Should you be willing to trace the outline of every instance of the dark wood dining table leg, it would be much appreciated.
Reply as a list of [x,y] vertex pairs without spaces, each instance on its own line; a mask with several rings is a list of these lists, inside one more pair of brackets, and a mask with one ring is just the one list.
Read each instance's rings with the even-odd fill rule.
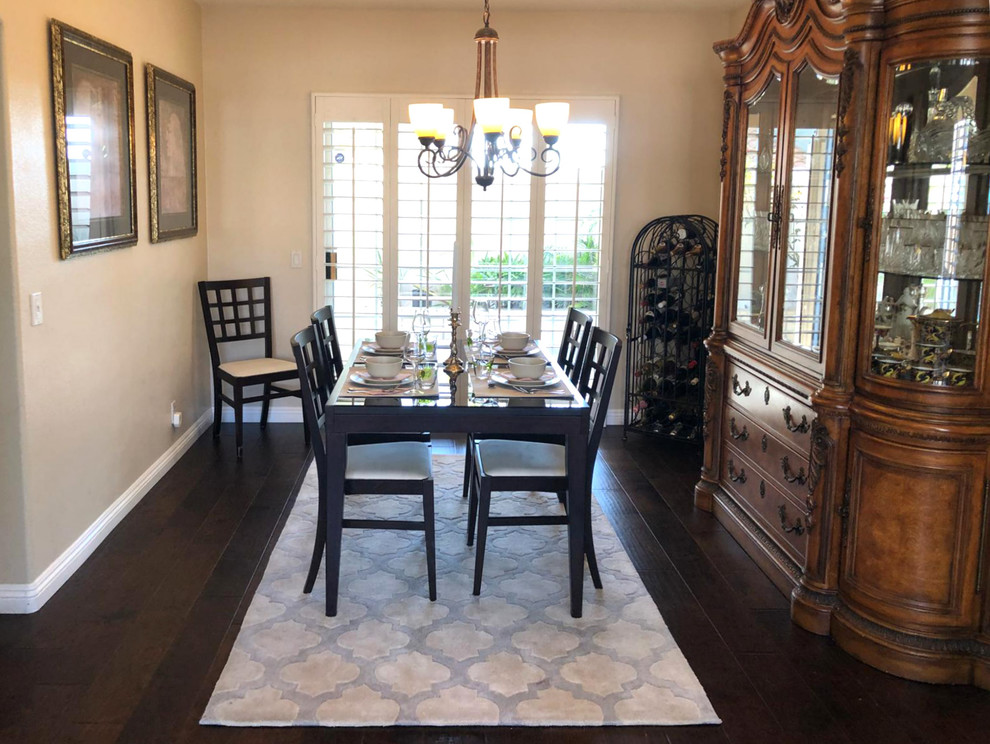
[[333,432],[328,429],[326,447],[327,462],[326,475],[326,541],[325,556],[326,616],[336,616],[338,596],[344,498],[344,490],[346,463],[346,434]]
[[566,438],[567,471],[569,475],[568,499],[575,503],[567,504],[568,522],[568,539],[571,615],[575,618],[581,618],[583,609],[583,573],[585,554],[585,527],[587,508],[585,502],[590,496],[590,490],[587,486],[586,470],[587,432],[576,434],[569,434]]

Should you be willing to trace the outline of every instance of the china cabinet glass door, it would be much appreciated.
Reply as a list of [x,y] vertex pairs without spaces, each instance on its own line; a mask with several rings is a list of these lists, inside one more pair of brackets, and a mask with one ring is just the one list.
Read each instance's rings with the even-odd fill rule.
[[825,282],[832,190],[832,171],[838,102],[838,77],[821,75],[808,65],[796,75],[794,114],[788,165],[787,194],[787,213],[782,226],[784,233],[781,243],[782,268],[779,330],[777,336],[786,343],[816,354],[821,350]]
[[736,278],[734,320],[763,331],[766,327],[766,307],[769,284],[772,229],[770,219],[775,213],[775,192],[781,97],[781,80],[773,76],[764,91],[747,108],[746,138],[739,247]]
[[990,193],[990,97],[988,93],[990,59],[954,59],[899,65],[893,71],[893,87],[888,120],[874,320],[870,369],[873,373],[913,384],[966,387],[973,385],[988,228],[988,197]]

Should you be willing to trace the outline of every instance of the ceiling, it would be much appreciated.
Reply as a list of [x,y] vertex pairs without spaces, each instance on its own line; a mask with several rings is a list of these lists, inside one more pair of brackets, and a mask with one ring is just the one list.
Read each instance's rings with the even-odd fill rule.
[[[525,11],[565,11],[569,10],[624,11],[658,11],[708,8],[732,11],[749,5],[752,0],[490,0],[493,25],[500,10]],[[314,6],[330,8],[372,9],[455,10],[473,10],[481,13],[483,6],[482,0],[259,0],[197,0],[201,5],[226,6]]]

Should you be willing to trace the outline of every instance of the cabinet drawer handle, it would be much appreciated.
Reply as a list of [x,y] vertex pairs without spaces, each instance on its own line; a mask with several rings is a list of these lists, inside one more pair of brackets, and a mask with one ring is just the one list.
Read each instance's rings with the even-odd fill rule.
[[765,388],[764,395],[764,399],[765,405],[769,405],[770,399],[770,389],[767,385]]
[[791,432],[796,433],[807,433],[810,428],[810,423],[809,423],[806,415],[803,415],[800,423],[795,424],[791,412],[791,407],[788,406],[782,409],[782,412],[786,428]]
[[730,459],[728,463],[728,475],[731,482],[745,483],[747,478],[746,473],[744,468],[741,468],[737,473],[735,469],[734,461]]
[[799,485],[803,485],[806,483],[807,477],[803,467],[795,474],[791,470],[788,457],[785,456],[781,458],[781,467],[784,480],[790,483],[795,483]]
[[747,441],[749,434],[746,426],[744,425],[741,431],[736,427],[736,421],[734,417],[730,419],[730,436],[735,440]]
[[765,453],[767,451],[768,443],[767,435],[763,433],[761,440],[761,451]]
[[737,373],[732,375],[732,385],[734,394],[738,396],[749,396],[752,391],[749,381],[747,380],[744,387],[740,387]]
[[760,496],[761,498],[765,498],[766,492],[766,487],[765,483],[766,482],[761,479],[759,489]]
[[793,525],[787,525],[787,518],[786,505],[782,504],[777,508],[781,523],[781,529],[786,533],[790,533],[792,532],[799,536],[805,532],[805,528],[800,518],[796,519]]

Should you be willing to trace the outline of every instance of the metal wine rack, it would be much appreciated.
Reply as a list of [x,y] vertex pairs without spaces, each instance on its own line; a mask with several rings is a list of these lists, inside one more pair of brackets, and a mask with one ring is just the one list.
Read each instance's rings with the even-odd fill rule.
[[706,350],[704,343],[712,328],[717,230],[717,224],[709,218],[698,215],[678,215],[658,218],[645,225],[633,242],[631,253],[623,434],[632,431],[658,437],[697,442],[701,440]]

